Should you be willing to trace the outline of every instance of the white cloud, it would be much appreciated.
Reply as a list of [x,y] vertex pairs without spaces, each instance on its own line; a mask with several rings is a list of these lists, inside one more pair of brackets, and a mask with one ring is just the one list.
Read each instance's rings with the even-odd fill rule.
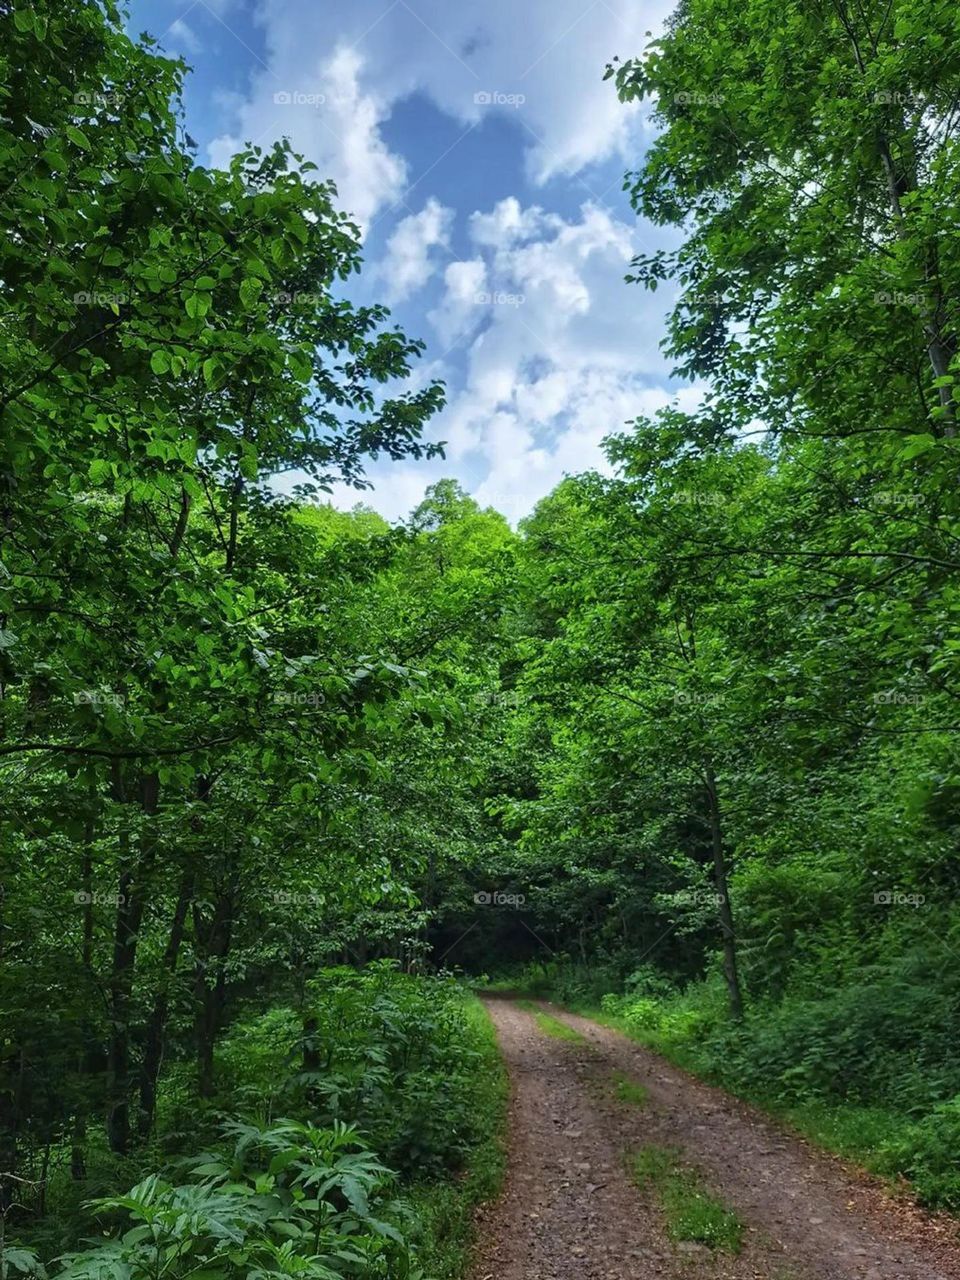
[[254,97],[242,106],[234,133],[216,138],[210,147],[211,164],[223,165],[245,140],[267,145],[280,135],[289,137],[295,149],[318,165],[322,177],[332,177],[338,187],[339,205],[365,224],[385,202],[398,199],[406,182],[406,164],[383,143],[379,130],[389,105],[376,93],[359,85],[363,63],[357,51],[341,44],[327,60],[314,60],[302,66],[259,77]]
[[427,314],[428,319],[437,332],[444,346],[449,347],[466,336],[482,322],[484,315],[481,299],[487,292],[487,268],[482,258],[452,261],[446,268],[444,274],[445,290],[441,303]]
[[498,202],[492,211],[486,214],[477,211],[471,217],[471,237],[477,245],[504,248],[539,235],[550,229],[557,229],[563,225],[562,220],[555,215],[547,215],[538,205],[523,209],[516,197],[509,197]]
[[176,19],[167,30],[165,40],[168,49],[175,54],[195,54],[201,51],[202,46],[200,40],[191,26],[182,19]]
[[388,240],[385,258],[374,271],[375,277],[385,280],[388,303],[393,304],[407,298],[425,285],[437,268],[437,259],[429,251],[434,248],[448,248],[454,212],[431,196],[422,210],[401,220]]
[[[516,522],[567,474],[607,468],[601,442],[636,417],[651,415],[674,400],[691,410],[703,392],[699,387],[670,388],[668,367],[658,345],[670,299],[659,292],[654,307],[639,288],[626,286],[622,276],[639,246],[640,231],[588,203],[570,220],[507,200],[468,219],[475,256],[448,264],[443,274],[444,294],[428,318],[447,348],[458,338],[463,347],[463,372],[439,355],[417,370],[410,387],[434,377],[449,377],[453,386],[447,408],[429,424],[428,438],[446,441],[446,460],[372,464],[368,474],[376,487],[367,500],[388,518],[401,518],[416,504],[428,484],[445,475],[456,475],[483,505],[492,505]],[[347,508],[357,500],[355,491],[337,485],[333,502]]]
[[[210,149],[219,162],[244,138],[266,143],[281,133],[339,184],[341,204],[367,226],[415,189],[418,205],[433,164],[456,152],[445,137],[435,158],[419,146],[417,171],[391,150],[384,127],[397,103],[415,93],[424,95],[467,131],[496,113],[514,123],[534,182],[577,173],[588,191],[596,182],[589,166],[614,157],[633,162],[645,147],[646,112],[621,104],[602,70],[611,56],[639,54],[674,1],[548,0],[490,0],[481,8],[433,0],[363,0],[318,5],[309,0],[259,0],[266,63],[229,129]],[[448,461],[372,465],[372,503],[390,517],[405,514],[432,480],[456,472],[478,497],[517,519],[566,473],[604,464],[599,442],[629,419],[670,402],[668,370],[658,346],[670,299],[627,286],[623,279],[633,255],[665,242],[665,232],[618,219],[604,207],[605,191],[597,190],[574,217],[563,217],[540,204],[511,198],[471,214],[465,257],[442,268],[442,293],[427,313],[441,365],[454,345],[460,348],[437,373],[450,376],[450,401],[428,433],[449,442]],[[395,301],[407,298],[436,273],[451,239],[451,211],[434,199],[395,226],[377,271]],[[274,102],[276,93],[292,95],[290,104]],[[336,498],[351,506],[355,493]]]
[[[653,412],[675,398],[666,385],[669,371],[658,346],[663,327],[658,308],[642,307],[643,294],[625,285],[622,278],[637,247],[637,230],[587,202],[574,221],[508,199],[469,220],[478,257],[446,268],[446,295],[429,317],[445,342],[458,322],[468,348],[464,383],[440,418],[433,432],[446,440],[452,467],[485,475],[475,491],[479,501],[495,505],[513,520],[522,516],[566,474],[605,465],[600,442],[632,418]],[[482,282],[486,303],[477,306],[477,285]]]
[[[585,0],[526,0],[521,11],[514,0],[488,0],[483,9],[442,0],[352,0],[352,4],[317,4],[310,0],[262,0],[256,15],[265,35],[264,70],[257,74],[250,96],[229,128],[213,145],[212,158],[219,163],[243,140],[267,141],[282,132],[340,186],[343,205],[363,223],[397,200],[407,179],[404,162],[386,145],[380,128],[397,102],[419,90],[468,130],[498,112],[515,122],[527,151],[528,170],[536,182],[574,173],[609,157],[635,158],[641,148],[644,113],[636,104],[621,104],[602,71],[612,56],[638,54],[672,6],[671,0],[608,0],[588,6]],[[289,106],[278,112],[273,98],[277,92],[327,95],[325,109]],[[316,49],[335,53],[317,56]]]

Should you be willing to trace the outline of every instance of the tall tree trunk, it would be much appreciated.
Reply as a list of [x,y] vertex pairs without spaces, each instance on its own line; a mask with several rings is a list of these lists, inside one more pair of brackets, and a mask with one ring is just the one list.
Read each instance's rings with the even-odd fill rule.
[[194,929],[198,953],[196,976],[197,1011],[196,1020],[196,1039],[198,1091],[202,1098],[212,1097],[214,1086],[214,1048],[225,1004],[226,986],[223,962],[228,953],[231,939],[233,905],[231,892],[229,888],[218,896],[210,926],[205,930],[198,906],[194,905]]
[[26,1076],[24,1051],[22,1047],[10,1047],[6,1055],[0,1059],[0,1078],[7,1087],[0,1090],[0,1174],[5,1175],[0,1177],[0,1228],[15,1198],[14,1189],[19,1158],[19,1136]]
[[[94,978],[94,892],[93,851],[97,828],[98,785],[96,779],[91,782],[88,796],[88,807],[85,818],[81,874],[81,885],[83,901],[83,926],[81,960],[84,971],[92,982]],[[87,1131],[86,1099],[82,1084],[92,1073],[96,1056],[94,1048],[95,1035],[87,1017],[83,1018],[83,1048],[77,1063],[77,1074],[81,1082],[77,1107],[73,1120],[71,1138],[71,1177],[78,1182],[87,1176],[86,1153]]]
[[155,1113],[157,1088],[163,1056],[170,990],[175,974],[193,892],[194,877],[192,869],[186,868],[183,873],[163,959],[160,984],[145,1031],[143,1057],[140,1074],[138,1128],[140,1140],[146,1140],[152,1128]]
[[726,862],[723,841],[721,814],[715,776],[711,767],[706,765],[704,772],[708,803],[713,863],[714,882],[718,899],[718,913],[722,936],[724,974],[727,986],[731,1014],[738,1022],[743,1016],[742,992],[739,981],[734,923],[728,888]]
[[86,1118],[82,1111],[78,1111],[74,1118],[71,1140],[71,1158],[70,1163],[71,1177],[75,1182],[85,1179],[87,1170],[86,1159]]
[[[120,861],[121,870],[118,882],[118,899],[110,984],[110,1006],[111,1030],[108,1053],[108,1102],[107,1133],[110,1149],[117,1154],[126,1154],[129,1148],[129,1102],[130,1010],[139,933],[145,902],[147,871],[153,856],[152,834],[149,823],[145,823],[140,835],[136,865],[131,855],[128,833],[121,833]],[[144,773],[141,783],[141,806],[146,817],[156,813],[159,795],[159,781],[156,775]],[[123,781],[117,764],[115,768],[116,789],[123,798]]]

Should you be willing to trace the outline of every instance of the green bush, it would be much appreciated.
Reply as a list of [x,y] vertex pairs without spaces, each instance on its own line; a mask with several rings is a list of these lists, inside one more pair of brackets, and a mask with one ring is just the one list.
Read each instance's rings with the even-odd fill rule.
[[388,1277],[392,1280],[423,1280],[402,1232],[409,1215],[393,1195],[396,1177],[375,1158],[352,1127],[338,1124],[327,1130],[285,1119],[267,1128],[234,1123],[225,1127],[232,1146],[186,1161],[191,1180],[176,1186],[153,1174],[124,1195],[104,1198],[92,1205],[103,1220],[130,1219],[109,1229],[106,1241],[67,1257],[56,1280],[153,1280],[160,1274],[172,1280],[202,1274],[206,1280],[253,1280],[294,1275],[315,1280],[338,1280],[342,1277]]
[[935,1107],[928,1116],[908,1130],[907,1134],[891,1144],[888,1150],[888,1162],[891,1170],[901,1173],[912,1181],[921,1199],[929,1206],[960,1212],[960,1095]]
[[218,1058],[225,1096],[242,1098],[256,1114],[294,1113],[306,1115],[319,1126],[341,1121],[355,1123],[379,1158],[405,1178],[432,1176],[460,1168],[483,1129],[472,1102],[481,1065],[477,1035],[470,1027],[464,990],[450,977],[422,978],[399,972],[392,963],[377,963],[363,970],[336,968],[323,970],[309,983],[303,1011],[279,1008],[236,1023],[225,1040]]
[[626,998],[621,1007],[620,1016],[629,1028],[638,1030],[647,1029],[656,1029],[661,1023],[663,1016],[662,1006],[655,1000],[647,997]]
[[960,1091],[960,1050],[949,1030],[957,1021],[957,997],[948,983],[932,991],[920,973],[902,968],[877,967],[861,970],[857,985],[824,992],[818,999],[787,998],[753,1007],[742,1027],[726,1022],[716,1025],[702,1041],[703,1066],[720,1081],[780,1105],[829,1098],[864,1106],[883,1105],[916,1117]]
[[[500,1132],[508,1089],[490,1021],[480,1003],[450,978],[421,978],[401,973],[390,963],[362,970],[325,969],[309,987],[302,1009],[278,1007],[237,1019],[221,1041],[217,1058],[219,1093],[191,1123],[186,1067],[176,1066],[165,1076],[159,1109],[160,1139],[121,1164],[114,1158],[91,1170],[91,1177],[28,1238],[8,1245],[3,1259],[9,1273],[43,1276],[40,1259],[59,1254],[64,1261],[55,1280],[139,1280],[143,1277],[201,1275],[207,1280],[296,1275],[318,1280],[351,1277],[417,1280],[426,1264],[432,1280],[459,1277],[472,1231],[472,1208],[497,1192],[503,1166]],[[98,1246],[78,1249],[77,1240],[89,1234],[89,1214],[78,1200],[93,1202]],[[176,1155],[207,1142],[212,1145],[203,1155]],[[238,1101],[245,1120],[222,1118]],[[137,1183],[125,1196],[114,1192]]]

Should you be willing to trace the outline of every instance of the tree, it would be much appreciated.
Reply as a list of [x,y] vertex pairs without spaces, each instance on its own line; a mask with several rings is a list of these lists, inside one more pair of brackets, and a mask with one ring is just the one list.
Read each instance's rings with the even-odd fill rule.
[[[292,504],[270,492],[270,478],[291,469],[303,474],[302,495],[340,478],[361,486],[363,458],[371,454],[422,456],[421,426],[443,400],[439,384],[391,396],[388,384],[406,376],[422,345],[389,327],[384,307],[357,308],[334,296],[334,284],[359,269],[358,232],[288,146],[243,151],[225,173],[198,166],[175,128],[181,67],[129,41],[115,6],[9,8],[1,20],[9,67],[0,139],[5,237],[0,264],[8,301],[0,361],[4,511],[2,539],[3,741],[11,856],[22,879],[7,922],[7,954],[20,974],[37,948],[64,934],[63,915],[82,908],[82,943],[69,961],[51,1015],[76,1021],[82,1043],[57,1050],[29,1013],[5,1043],[3,1072],[16,1081],[51,1053],[71,1081],[44,1120],[47,1143],[68,1123],[80,1134],[88,1107],[106,1106],[111,1147],[120,1154],[129,1146],[133,1038],[146,1036],[141,1071],[142,1130],[148,1130],[171,988],[184,946],[190,944],[199,1012],[195,1030],[201,1092],[207,1092],[230,949],[237,941],[241,870],[259,840],[255,826],[224,850],[218,834],[231,809],[252,821],[283,792],[305,801],[317,786],[316,759],[324,748],[274,700],[279,675],[304,678],[322,632],[323,572],[308,533],[292,521]],[[361,722],[366,692],[333,669],[334,699],[319,736],[329,749],[346,744]],[[5,1142],[10,1153],[31,1123],[31,1103],[14,1089]],[[90,1099],[85,1081],[104,1051],[106,1097]],[[242,788],[266,757],[268,773],[257,786]]]

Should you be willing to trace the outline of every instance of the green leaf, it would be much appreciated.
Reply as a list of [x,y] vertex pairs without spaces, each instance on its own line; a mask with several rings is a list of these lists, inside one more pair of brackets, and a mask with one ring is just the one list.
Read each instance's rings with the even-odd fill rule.
[[89,140],[85,134],[75,126],[67,124],[64,131],[69,140],[82,149],[89,150],[91,145]]
[[241,302],[245,308],[250,309],[257,305],[263,289],[263,282],[257,278],[248,276],[241,282],[239,291]]

